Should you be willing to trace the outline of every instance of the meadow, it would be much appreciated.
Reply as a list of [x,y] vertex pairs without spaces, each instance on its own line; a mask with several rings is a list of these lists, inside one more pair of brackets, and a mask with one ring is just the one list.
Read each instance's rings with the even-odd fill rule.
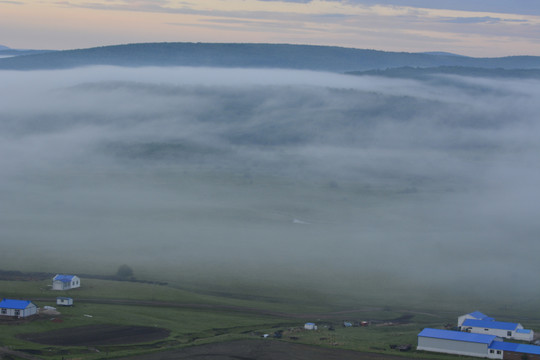
[[[261,339],[263,334],[269,334],[267,341],[283,341],[336,349],[342,349],[418,358],[436,359],[452,359],[456,357],[415,352],[416,336],[423,327],[442,327],[447,324],[454,324],[458,315],[472,311],[463,297],[457,296],[440,299],[433,298],[422,303],[403,295],[400,302],[388,294],[378,293],[371,287],[372,296],[357,297],[355,301],[334,302],[328,294],[320,294],[309,299],[301,299],[302,291],[292,292],[284,287],[283,293],[272,289],[273,297],[265,298],[264,284],[260,286],[260,294],[252,292],[249,300],[246,289],[238,286],[236,295],[234,287],[218,296],[181,288],[177,285],[167,285],[81,278],[82,288],[59,292],[50,289],[51,280],[29,281],[0,281],[3,297],[31,299],[41,308],[55,305],[55,296],[74,297],[74,307],[57,307],[61,315],[39,315],[30,321],[18,322],[4,321],[0,323],[0,342],[11,349],[47,359],[75,358],[92,359],[126,357],[212,343],[225,343],[232,340]],[[88,325],[108,325],[147,326],[167,329],[171,333],[164,339],[134,344],[121,344],[89,346],[57,346],[33,343],[19,338],[25,334],[57,331]],[[480,309],[502,320],[515,315],[511,320],[521,322],[527,327],[540,328],[540,318],[537,314],[492,301]],[[354,321],[370,321],[368,327],[343,327],[343,320]],[[400,352],[389,347],[393,345],[411,344],[414,349],[409,352]],[[318,323],[318,331],[303,330],[303,324],[308,321]],[[277,331],[283,335],[279,340],[272,337]]]

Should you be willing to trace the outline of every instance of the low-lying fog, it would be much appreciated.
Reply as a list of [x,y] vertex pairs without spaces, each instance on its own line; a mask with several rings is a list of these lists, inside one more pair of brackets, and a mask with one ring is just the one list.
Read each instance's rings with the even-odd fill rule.
[[379,276],[418,284],[456,287],[460,282],[524,292],[535,291],[539,269],[540,201],[539,133],[540,81],[440,77],[426,82],[296,71],[187,68],[153,68],[131,69],[99,67],[62,71],[0,72],[0,223],[2,243],[0,269],[61,272],[113,273],[122,262],[131,265],[139,277],[157,278],[160,271],[169,280],[199,273],[240,279],[275,274],[274,278],[311,279],[321,287],[347,279],[345,286],[361,286],[362,278]]

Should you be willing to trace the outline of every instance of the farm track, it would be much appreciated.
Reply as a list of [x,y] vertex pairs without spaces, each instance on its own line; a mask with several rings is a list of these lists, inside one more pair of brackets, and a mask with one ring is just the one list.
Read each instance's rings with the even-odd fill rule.
[[[84,303],[106,304],[115,305],[140,306],[165,307],[204,310],[222,310],[253,314],[287,318],[308,319],[336,319],[343,315],[383,310],[383,308],[373,307],[368,307],[364,308],[325,313],[291,313],[268,310],[257,308],[230,305],[210,304],[180,303],[174,302],[155,301],[143,300],[115,299],[105,299],[101,298],[91,299],[93,298],[81,299],[77,298],[77,302]],[[52,302],[57,300],[54,298],[36,298],[35,301]]]

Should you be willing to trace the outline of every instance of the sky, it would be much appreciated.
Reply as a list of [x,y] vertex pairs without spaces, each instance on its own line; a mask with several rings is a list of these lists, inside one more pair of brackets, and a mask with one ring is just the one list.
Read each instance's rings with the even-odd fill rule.
[[328,45],[380,50],[414,52],[443,51],[477,57],[491,57],[517,55],[540,55],[540,4],[534,0],[286,0],[279,1],[273,0],[83,0],[68,1],[52,0],[0,0],[0,45],[18,49],[69,49],[143,42],[244,42]]

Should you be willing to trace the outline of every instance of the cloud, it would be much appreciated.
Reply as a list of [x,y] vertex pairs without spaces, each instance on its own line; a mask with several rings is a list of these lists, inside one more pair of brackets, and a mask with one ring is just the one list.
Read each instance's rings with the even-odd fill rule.
[[487,17],[464,17],[447,20],[447,22],[464,24],[463,23],[469,24],[484,23],[497,23],[502,21],[503,20],[499,18],[495,18],[486,16]]
[[388,5],[406,7],[445,10],[452,10],[470,12],[486,12],[508,14],[533,15],[540,15],[540,10],[537,5],[533,2],[525,0],[521,0],[510,2],[503,0],[482,0],[478,1],[454,0],[442,0],[438,1],[422,0],[335,0],[335,1],[354,4],[371,6],[376,5]]
[[488,16],[482,17],[458,17],[446,20],[444,22],[463,24],[478,24],[483,23],[496,24],[504,22],[527,23],[527,20],[513,19],[505,19],[492,17]]
[[281,2],[298,3],[309,3],[313,1],[314,0],[261,0],[259,1],[268,2]]
[[189,68],[152,68],[130,69],[98,67],[73,70],[24,72],[3,72],[0,87],[0,152],[10,155],[0,158],[0,190],[3,195],[0,224],[5,239],[14,245],[4,251],[3,266],[15,268],[26,260],[52,272],[60,255],[68,268],[95,271],[96,258],[106,268],[116,269],[120,260],[141,268],[196,272],[238,278],[282,274],[332,288],[333,279],[341,277],[350,291],[349,275],[360,274],[445,287],[460,281],[478,284],[495,272],[499,285],[522,289],[540,269],[534,255],[540,250],[537,240],[540,172],[534,164],[539,150],[537,117],[540,82],[531,80],[496,80],[445,76],[424,82],[298,71]]

